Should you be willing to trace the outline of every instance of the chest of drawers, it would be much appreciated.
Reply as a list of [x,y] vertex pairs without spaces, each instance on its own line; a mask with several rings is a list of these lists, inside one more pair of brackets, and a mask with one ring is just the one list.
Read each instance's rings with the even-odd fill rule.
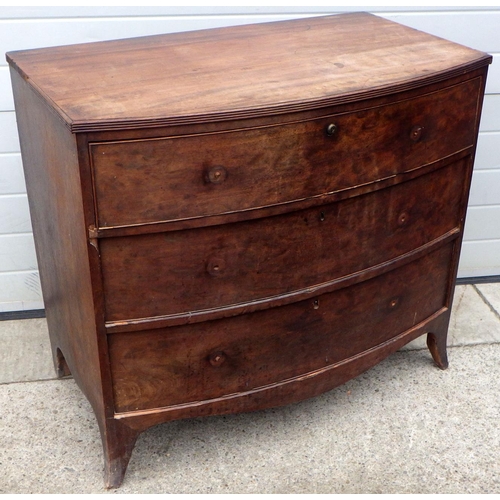
[[327,391],[358,375],[416,337],[428,333],[428,345],[436,365],[446,368],[446,338],[489,56],[367,14],[349,14],[292,21],[8,53],[39,269],[55,363],[59,376],[72,375],[93,406],[100,427],[104,449],[106,485],[120,485],[138,434],[153,425],[175,419],[256,410],[297,401]]

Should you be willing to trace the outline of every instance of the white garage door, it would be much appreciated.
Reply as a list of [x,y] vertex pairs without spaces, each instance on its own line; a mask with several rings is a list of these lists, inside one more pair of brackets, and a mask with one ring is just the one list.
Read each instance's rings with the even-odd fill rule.
[[[500,275],[500,8],[458,8],[454,7],[426,8],[407,7],[386,9],[370,8],[372,12],[387,18],[492,54],[495,59],[490,69],[481,127],[459,276],[472,277]],[[331,10],[325,7],[145,7],[2,7],[0,11],[0,52],[47,46],[94,41],[247,23],[261,22],[360,9],[356,7]],[[43,308],[21,162],[8,67],[4,59],[0,63],[0,312],[30,310]]]

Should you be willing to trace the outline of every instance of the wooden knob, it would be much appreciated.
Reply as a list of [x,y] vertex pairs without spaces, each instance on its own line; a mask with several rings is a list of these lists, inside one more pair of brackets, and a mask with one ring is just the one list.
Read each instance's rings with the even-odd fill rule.
[[209,355],[209,361],[212,366],[216,367],[220,366],[224,363],[226,359],[226,354],[222,351],[218,351]]
[[206,180],[211,183],[214,184],[220,184],[224,182],[227,177],[227,170],[222,166],[214,166],[207,171],[206,176]]

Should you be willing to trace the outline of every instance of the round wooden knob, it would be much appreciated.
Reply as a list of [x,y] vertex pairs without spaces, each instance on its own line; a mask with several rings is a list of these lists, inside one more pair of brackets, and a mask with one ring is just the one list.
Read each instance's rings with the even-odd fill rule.
[[220,184],[224,182],[227,177],[227,169],[222,166],[214,166],[207,171],[206,176],[207,181],[213,184]]
[[209,355],[209,361],[212,366],[216,367],[220,366],[225,362],[226,358],[226,357],[225,353],[221,351],[217,351]]
[[411,131],[410,134],[410,139],[415,142],[417,142],[421,139],[423,131],[423,127],[421,126],[414,126]]

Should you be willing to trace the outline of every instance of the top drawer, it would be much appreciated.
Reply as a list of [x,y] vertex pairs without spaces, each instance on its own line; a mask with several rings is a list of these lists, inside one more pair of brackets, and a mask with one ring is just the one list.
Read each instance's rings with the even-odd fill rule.
[[[477,78],[436,92],[391,104],[297,122],[206,134],[90,144],[90,148],[95,186],[98,227],[111,227],[182,219],[228,213],[296,201],[369,183],[411,170],[454,153],[473,144],[475,132],[474,122],[481,81]],[[335,129],[332,136],[327,133],[330,125]]]

